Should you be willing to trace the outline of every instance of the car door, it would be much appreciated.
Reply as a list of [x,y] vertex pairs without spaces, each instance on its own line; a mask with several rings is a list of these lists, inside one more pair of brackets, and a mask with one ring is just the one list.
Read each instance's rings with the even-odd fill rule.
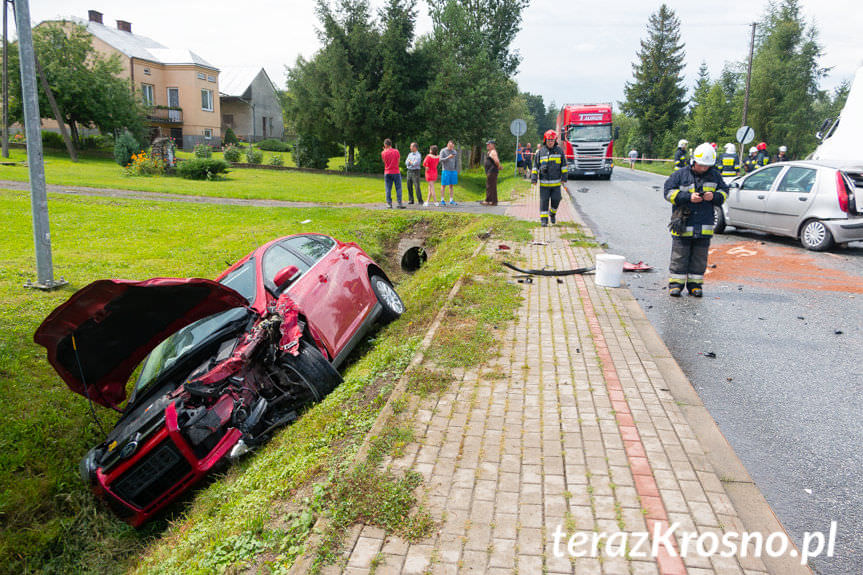
[[770,166],[757,171],[743,179],[739,187],[731,190],[728,203],[728,223],[732,225],[756,229],[763,229],[763,218],[766,207],[766,198],[780,172],[784,169],[784,166]]
[[809,208],[814,199],[814,192],[818,169],[812,167],[796,166],[790,166],[784,173],[773,191],[768,193],[765,212],[763,217],[765,228],[774,233],[785,235],[796,236],[800,220]]

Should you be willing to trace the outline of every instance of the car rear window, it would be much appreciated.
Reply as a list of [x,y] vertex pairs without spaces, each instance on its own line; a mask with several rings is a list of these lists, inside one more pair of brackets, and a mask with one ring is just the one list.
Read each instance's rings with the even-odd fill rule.
[[317,262],[327,254],[332,248],[335,243],[333,239],[325,236],[297,236],[288,239],[283,242],[293,249],[305,256],[313,262]]
[[783,177],[777,189],[778,192],[809,193],[814,185],[817,172],[815,169],[795,166],[789,168]]

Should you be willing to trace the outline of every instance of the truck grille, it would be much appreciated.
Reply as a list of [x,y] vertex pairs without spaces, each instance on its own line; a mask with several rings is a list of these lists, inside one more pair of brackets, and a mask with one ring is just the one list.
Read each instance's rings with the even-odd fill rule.
[[109,486],[117,496],[143,510],[165,493],[191,471],[191,466],[170,439],[166,439],[131,467],[118,479]]
[[576,156],[574,162],[574,168],[581,170],[597,170],[602,168],[604,158],[606,151],[606,146],[586,145],[574,145],[573,149]]

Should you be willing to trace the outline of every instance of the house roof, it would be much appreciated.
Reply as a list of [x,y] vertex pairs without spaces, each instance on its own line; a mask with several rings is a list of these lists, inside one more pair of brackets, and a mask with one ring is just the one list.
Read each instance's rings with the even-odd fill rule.
[[244,97],[252,83],[259,74],[263,74],[275,92],[276,88],[263,67],[225,67],[220,70],[219,89],[221,95],[227,97]]
[[99,23],[73,17],[68,20],[85,27],[89,33],[103,41],[130,58],[136,58],[162,64],[191,64],[209,68],[218,71],[218,69],[197,54],[187,49],[175,49],[169,48],[147,37],[110,27]]

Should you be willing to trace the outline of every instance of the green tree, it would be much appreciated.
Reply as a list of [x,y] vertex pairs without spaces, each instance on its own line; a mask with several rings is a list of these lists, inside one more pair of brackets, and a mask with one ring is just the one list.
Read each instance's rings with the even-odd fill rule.
[[[92,37],[83,26],[70,23],[37,26],[33,32],[34,49],[59,108],[64,123],[68,124],[73,144],[80,148],[79,126],[90,128],[97,127],[102,133],[117,135],[125,131],[131,132],[139,142],[146,141],[146,111],[140,98],[136,96],[127,79],[119,78],[122,68],[118,55],[107,58],[96,52],[92,45]],[[21,88],[17,46],[10,49],[9,66],[10,101],[10,120],[22,122]],[[39,84],[39,106],[42,117],[53,119],[51,108]]]
[[533,94],[526,92],[522,92],[521,95],[528,109],[528,112],[533,119],[536,126],[536,133],[531,132],[529,129],[525,136],[526,137],[532,133],[534,138],[539,138],[540,134],[546,129],[546,120],[547,110],[542,96]]
[[670,140],[665,137],[685,116],[687,102],[685,98],[686,90],[683,83],[682,71],[685,52],[680,37],[680,23],[673,10],[663,3],[658,11],[649,17],[648,37],[642,40],[637,55],[639,60],[633,63],[633,81],[625,84],[625,100],[622,104],[622,112],[637,119],[640,132],[646,138],[646,153],[670,153],[671,150],[655,150],[657,142]]
[[797,155],[805,155],[816,146],[815,134],[819,121],[814,112],[819,93],[818,83],[825,71],[817,65],[821,50],[817,38],[817,29],[807,24],[801,12],[800,0],[771,0],[760,25],[753,62],[749,114],[749,123],[754,129],[758,139],[777,145],[785,144]]

